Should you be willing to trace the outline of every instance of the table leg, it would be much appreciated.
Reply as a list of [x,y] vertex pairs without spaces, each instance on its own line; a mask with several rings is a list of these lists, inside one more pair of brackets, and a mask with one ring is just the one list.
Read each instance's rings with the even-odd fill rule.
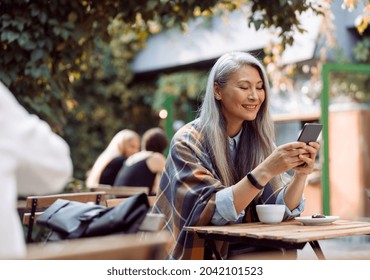
[[311,246],[316,254],[319,260],[325,260],[325,257],[319,244],[318,241],[314,240],[316,241],[311,241],[309,242]]
[[298,259],[297,250],[298,249],[281,249],[283,253],[282,256],[283,259],[292,260],[296,260]]
[[206,239],[205,242],[205,246],[204,259],[212,259],[212,253],[214,254],[217,260],[221,260],[223,259],[221,255],[217,249],[216,245],[214,240],[208,239]]

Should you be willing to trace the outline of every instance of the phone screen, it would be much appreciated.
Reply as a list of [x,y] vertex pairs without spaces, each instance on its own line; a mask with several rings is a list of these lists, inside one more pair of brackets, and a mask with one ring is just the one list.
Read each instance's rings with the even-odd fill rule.
[[317,142],[317,140],[321,132],[322,128],[322,124],[316,123],[306,123],[303,128],[298,138],[298,141],[307,143],[312,142]]

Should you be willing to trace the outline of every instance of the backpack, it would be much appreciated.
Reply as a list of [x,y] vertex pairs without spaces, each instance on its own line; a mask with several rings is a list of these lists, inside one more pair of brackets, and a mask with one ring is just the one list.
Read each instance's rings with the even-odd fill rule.
[[37,221],[38,225],[51,229],[46,241],[54,241],[68,239],[74,239],[82,237],[99,236],[117,233],[135,233],[137,232],[149,209],[149,204],[147,196],[144,192],[132,196],[125,200],[115,207],[109,207],[98,205],[60,199],[57,200],[40,215]]

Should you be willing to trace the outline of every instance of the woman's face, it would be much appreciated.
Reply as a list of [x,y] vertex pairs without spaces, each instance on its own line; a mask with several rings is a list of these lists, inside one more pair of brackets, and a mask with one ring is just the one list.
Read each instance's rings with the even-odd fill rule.
[[220,101],[221,105],[222,113],[226,119],[228,135],[232,137],[238,133],[244,120],[250,121],[255,119],[260,108],[265,99],[265,93],[263,81],[257,69],[249,65],[245,65],[237,71],[230,75],[225,87],[223,89],[215,82],[215,98]]
[[139,151],[140,151],[140,140],[136,138],[133,138],[125,143],[124,142],[123,148],[124,146],[123,150],[122,155],[126,157],[128,157]]

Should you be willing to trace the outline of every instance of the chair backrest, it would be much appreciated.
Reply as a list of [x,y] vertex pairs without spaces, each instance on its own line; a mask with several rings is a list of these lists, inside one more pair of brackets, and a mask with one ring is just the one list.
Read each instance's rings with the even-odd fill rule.
[[[127,199],[128,197],[126,198],[115,198],[107,199],[105,200],[107,208],[108,207],[112,207],[116,206]],[[152,207],[153,207],[156,197],[155,195],[151,196],[148,196],[149,206]]]
[[165,223],[165,216],[164,214],[156,213],[147,213],[146,216],[141,224],[139,228],[139,231],[144,232],[157,232],[161,231],[164,227]]
[[54,242],[27,244],[27,253],[24,259],[49,260],[149,260],[164,259],[167,244],[169,240],[169,233],[165,231],[162,232],[150,233],[144,238],[138,234],[117,234],[104,236],[83,238],[70,240],[64,240]]
[[113,186],[115,187],[108,185],[99,185],[91,188],[89,189],[93,192],[100,191],[104,191],[108,197],[114,198],[118,197],[122,198],[127,197],[140,193],[144,193],[148,195],[149,193],[149,188],[145,186]]
[[91,192],[71,193],[55,194],[51,195],[39,196],[31,196],[27,197],[26,202],[26,207],[25,212],[23,215],[23,224],[28,226],[26,240],[27,244],[28,243],[32,242],[32,236],[33,226],[37,219],[40,214],[48,207],[52,204],[58,199],[62,199],[81,202],[85,203],[90,202],[101,205],[105,205],[105,192]]
[[[164,226],[165,221],[165,217],[164,214],[148,213],[141,224],[139,228],[139,231],[144,232],[153,232],[160,231]],[[106,199],[106,206],[109,207],[114,207],[118,205],[128,199],[129,198],[118,198],[114,199]],[[154,207],[153,206],[156,196],[148,196],[149,203],[150,207]]]

